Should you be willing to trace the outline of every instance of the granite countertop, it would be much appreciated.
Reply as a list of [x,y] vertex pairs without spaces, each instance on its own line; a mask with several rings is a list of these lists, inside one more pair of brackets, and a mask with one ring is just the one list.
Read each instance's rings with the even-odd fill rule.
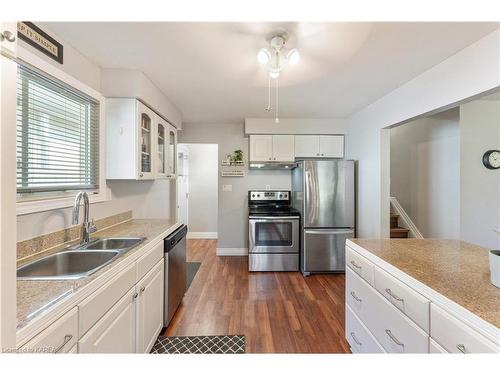
[[399,269],[411,277],[424,284],[450,300],[460,305],[489,323],[500,329],[500,289],[491,284],[490,277],[488,254],[488,249],[457,240],[413,239],[384,239],[380,240],[360,239],[351,239],[351,241],[386,262]]
[[[101,269],[90,276],[75,280],[46,280],[42,281],[34,280],[17,280],[17,329],[18,331],[25,327],[35,318],[54,309],[58,304],[69,298],[75,293],[80,290],[92,281],[98,278],[121,261],[143,250],[144,246],[159,236],[166,232],[171,232],[177,228],[180,224],[172,220],[158,219],[144,219],[136,220],[134,219],[102,230],[93,234],[91,238],[97,238],[119,236],[130,236],[145,237],[146,239],[136,247],[123,254],[119,255],[114,261]],[[66,243],[50,251],[50,253],[55,253],[64,249],[69,245]],[[35,260],[37,257],[31,257],[29,261]],[[40,255],[39,257],[47,255],[47,252]],[[26,263],[21,261],[19,264]]]

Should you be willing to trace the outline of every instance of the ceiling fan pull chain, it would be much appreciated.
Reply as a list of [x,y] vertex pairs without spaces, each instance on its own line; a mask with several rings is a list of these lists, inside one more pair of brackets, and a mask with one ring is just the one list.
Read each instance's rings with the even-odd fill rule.
[[275,123],[279,123],[278,111],[279,107],[279,77],[277,77],[276,80],[276,89],[275,87],[276,92],[276,96],[275,111]]
[[272,108],[271,107],[271,78],[268,74],[268,104],[266,108],[264,109],[268,112],[270,112]]

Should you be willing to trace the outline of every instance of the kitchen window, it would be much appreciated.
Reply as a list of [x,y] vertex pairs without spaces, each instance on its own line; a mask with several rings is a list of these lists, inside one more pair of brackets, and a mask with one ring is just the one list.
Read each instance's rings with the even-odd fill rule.
[[[50,75],[28,64],[18,64],[17,74],[16,139],[16,152],[17,174],[16,178],[18,214],[70,206],[77,191],[85,190],[94,197],[94,201],[103,200],[101,186],[103,180],[101,138],[100,124],[102,108],[102,97],[95,98],[65,82]],[[62,78],[68,77],[61,71]],[[88,91],[95,93],[90,87]],[[79,84],[85,90],[86,86]]]

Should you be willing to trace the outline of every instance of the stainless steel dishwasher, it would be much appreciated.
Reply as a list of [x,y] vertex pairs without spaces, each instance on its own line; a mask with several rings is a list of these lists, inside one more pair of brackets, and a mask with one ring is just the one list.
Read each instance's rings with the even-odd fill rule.
[[167,327],[175,313],[186,291],[186,242],[187,226],[183,225],[167,237],[164,241],[165,272],[164,305],[164,327]]

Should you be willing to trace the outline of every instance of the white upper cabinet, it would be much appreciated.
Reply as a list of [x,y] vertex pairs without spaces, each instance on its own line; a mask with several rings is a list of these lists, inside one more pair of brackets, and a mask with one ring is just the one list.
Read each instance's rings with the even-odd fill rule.
[[344,136],[332,135],[334,136],[319,136],[319,152],[321,157],[336,158],[344,158]]
[[273,153],[273,161],[287,162],[288,161],[294,161],[295,156],[294,147],[294,135],[272,135]]
[[173,154],[175,157],[176,137],[176,129],[160,116],[140,101],[132,98],[107,98],[106,103],[106,129],[107,155],[106,159],[107,167],[107,179],[120,179],[147,180],[168,177],[175,174],[175,158],[171,162]]
[[319,136],[315,135],[295,135],[295,157],[320,157],[319,148]]
[[250,135],[250,161],[257,162],[283,162],[294,161],[294,135]]
[[273,135],[250,135],[250,161],[255,161],[259,162],[272,161],[273,157]]
[[295,138],[295,157],[320,158],[344,158],[344,135],[297,135]]

